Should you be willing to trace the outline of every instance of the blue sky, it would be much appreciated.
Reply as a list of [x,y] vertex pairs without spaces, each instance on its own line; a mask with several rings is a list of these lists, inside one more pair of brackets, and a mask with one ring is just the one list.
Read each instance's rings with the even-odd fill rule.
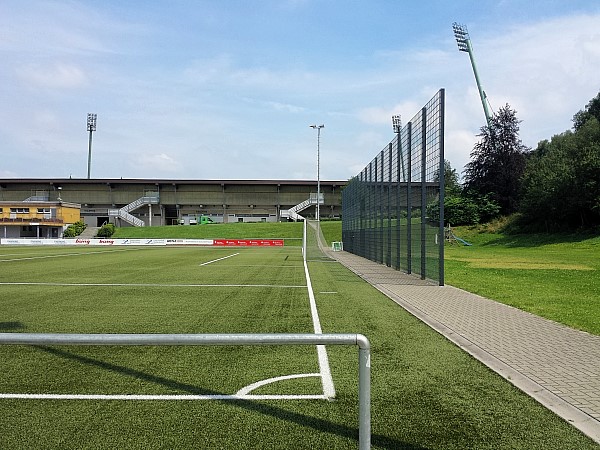
[[441,88],[446,88],[446,158],[461,173],[485,120],[467,53],[459,52],[451,29],[454,21],[468,26],[482,83],[494,110],[508,103],[518,112],[523,143],[534,148],[539,141],[570,129],[572,116],[600,91],[600,2],[572,0],[471,0],[406,2],[397,0],[344,1],[324,0],[68,1],[2,0],[0,10],[0,178],[86,178],[87,172],[88,135],[86,129],[87,112],[98,113],[97,131],[93,135],[92,178],[243,179],[316,179],[316,132],[308,125],[325,124],[321,134],[321,179],[344,180],[356,174],[394,137],[390,117],[398,113],[408,120]]

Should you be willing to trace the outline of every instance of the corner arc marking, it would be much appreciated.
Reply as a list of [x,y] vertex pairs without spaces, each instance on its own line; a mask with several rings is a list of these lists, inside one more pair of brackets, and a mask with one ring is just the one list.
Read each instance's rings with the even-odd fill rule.
[[249,385],[239,390],[235,395],[240,396],[248,395],[254,390],[260,387],[277,382],[285,380],[302,378],[315,377],[321,377],[321,373],[312,373],[308,374],[297,374],[275,377],[259,381],[255,383]]

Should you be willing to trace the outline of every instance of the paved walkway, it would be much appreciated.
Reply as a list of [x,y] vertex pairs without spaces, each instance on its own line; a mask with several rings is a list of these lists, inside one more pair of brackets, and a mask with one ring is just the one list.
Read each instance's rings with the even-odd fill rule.
[[346,252],[326,252],[410,312],[541,403],[559,415],[600,444],[600,337],[572,329],[557,323],[450,286],[438,286]]

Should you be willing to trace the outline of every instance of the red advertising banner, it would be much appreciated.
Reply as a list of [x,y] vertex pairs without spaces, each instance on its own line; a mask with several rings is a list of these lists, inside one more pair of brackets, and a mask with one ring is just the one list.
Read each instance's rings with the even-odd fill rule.
[[259,239],[214,239],[213,244],[215,246],[236,246],[240,247],[261,246],[284,246],[284,240],[282,239],[269,240]]

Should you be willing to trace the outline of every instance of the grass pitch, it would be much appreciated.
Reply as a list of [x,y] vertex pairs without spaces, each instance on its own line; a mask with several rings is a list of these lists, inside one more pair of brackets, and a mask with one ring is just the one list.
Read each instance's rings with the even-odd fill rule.
[[[312,332],[312,320],[299,247],[234,249],[200,248],[32,248],[0,247],[0,332],[141,333]],[[308,263],[323,332],[364,333],[372,342],[372,442],[375,449],[476,449],[598,448],[590,440],[414,318],[338,263],[321,260]],[[327,349],[337,395],[335,400],[180,401],[0,399],[0,448],[126,448],[347,449],[357,448],[357,349],[331,346]],[[118,347],[0,346],[0,393],[214,394],[231,393],[256,381],[288,374],[311,373],[319,371],[314,347]],[[320,393],[320,381],[314,377],[290,380],[265,386],[258,393],[287,395]]]

